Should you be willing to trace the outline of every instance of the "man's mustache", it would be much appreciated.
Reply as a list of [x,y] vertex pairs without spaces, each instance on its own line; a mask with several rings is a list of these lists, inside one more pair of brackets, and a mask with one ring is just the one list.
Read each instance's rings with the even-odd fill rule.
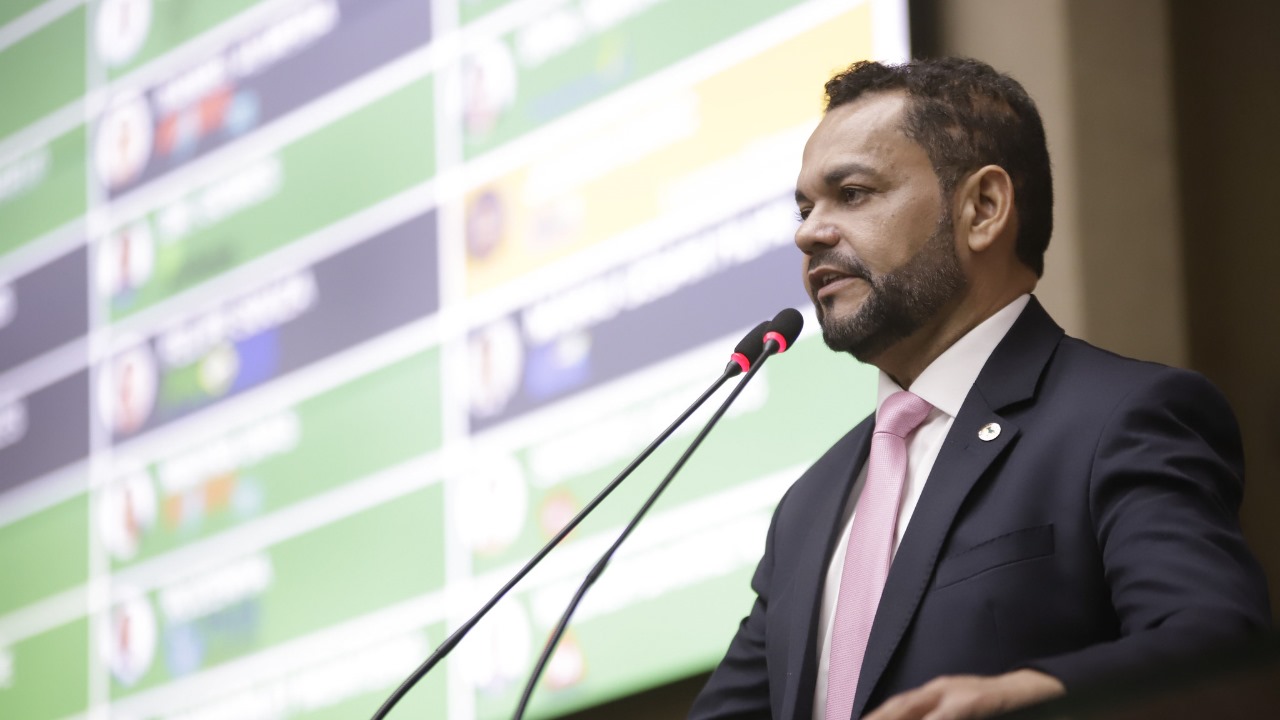
[[845,255],[832,248],[817,251],[810,255],[809,268],[827,267],[852,277],[874,283],[875,275],[858,258]]

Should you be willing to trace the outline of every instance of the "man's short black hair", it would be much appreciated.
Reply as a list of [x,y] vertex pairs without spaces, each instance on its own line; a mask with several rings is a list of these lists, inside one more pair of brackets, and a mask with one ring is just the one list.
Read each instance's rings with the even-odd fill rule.
[[1012,178],[1018,222],[1016,256],[1039,276],[1043,273],[1043,258],[1052,230],[1053,193],[1050,163],[1042,121],[1033,101],[1017,81],[980,61],[962,58],[917,59],[897,66],[868,61],[857,62],[826,82],[827,110],[846,104],[869,92],[904,90],[908,97],[903,129],[906,135],[924,148],[948,198],[963,177],[989,163],[1003,168]]

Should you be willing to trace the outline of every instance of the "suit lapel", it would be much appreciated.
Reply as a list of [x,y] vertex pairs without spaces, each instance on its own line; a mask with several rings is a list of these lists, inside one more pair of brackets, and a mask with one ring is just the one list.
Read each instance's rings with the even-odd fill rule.
[[807,720],[812,714],[812,704],[817,672],[816,651],[819,612],[828,564],[841,530],[840,520],[856,477],[867,458],[874,421],[874,414],[841,439],[847,448],[834,456],[847,458],[825,473],[832,488],[829,500],[819,505],[812,518],[815,531],[808,534],[794,577],[794,592],[789,601],[794,607],[792,630],[789,637],[786,667],[794,670],[788,673],[782,706],[791,715],[785,715],[783,720]]
[[[917,610],[933,574],[940,551],[966,496],[998,456],[1013,443],[1022,430],[999,412],[1011,405],[1034,398],[1037,382],[1063,333],[1033,298],[991,356],[965,400],[939,452],[890,569],[870,635],[856,693],[853,717],[860,717]],[[989,440],[979,439],[978,431],[991,422],[1000,425],[999,435]]]

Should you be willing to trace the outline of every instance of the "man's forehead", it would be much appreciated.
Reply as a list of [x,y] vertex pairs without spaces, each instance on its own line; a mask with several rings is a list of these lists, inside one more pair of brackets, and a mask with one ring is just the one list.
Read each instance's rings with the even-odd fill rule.
[[923,146],[906,135],[904,124],[908,98],[903,91],[873,92],[829,110],[811,136],[804,149],[800,173],[797,179],[797,201],[860,176],[868,181],[896,183],[909,175],[920,173],[935,174],[932,164]]
[[869,93],[854,100],[830,109],[826,112],[806,145],[805,155],[824,153],[843,148],[859,148],[865,146],[869,149],[891,142],[896,143],[907,139],[902,130],[902,122],[907,99],[905,93],[898,91]]

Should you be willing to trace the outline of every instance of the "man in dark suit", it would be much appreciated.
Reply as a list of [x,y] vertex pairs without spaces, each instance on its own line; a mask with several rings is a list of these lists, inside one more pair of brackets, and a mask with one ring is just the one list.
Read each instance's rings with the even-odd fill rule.
[[[946,59],[891,66],[860,62],[827,83],[827,112],[806,146],[796,192],[805,278],[828,345],[881,369],[878,414],[862,422],[821,457],[787,492],[776,511],[752,585],[758,598],[693,709],[691,718],[812,719],[981,718],[1257,633],[1271,622],[1264,578],[1237,526],[1243,476],[1241,440],[1233,415],[1218,391],[1194,373],[1119,357],[1064,335],[1032,296],[1052,227],[1052,191],[1047,149],[1039,114],[1020,84],[976,61]],[[822,402],[840,402],[839,380],[822,380]]]

